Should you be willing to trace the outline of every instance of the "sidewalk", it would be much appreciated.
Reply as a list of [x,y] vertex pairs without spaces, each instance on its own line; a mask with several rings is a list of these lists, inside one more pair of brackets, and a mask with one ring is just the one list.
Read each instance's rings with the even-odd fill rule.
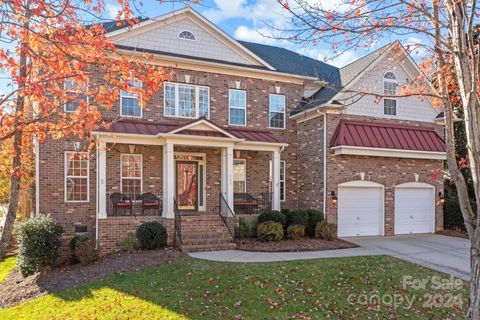
[[271,262],[314,259],[326,258],[363,256],[380,255],[375,250],[371,250],[367,248],[357,247],[359,248],[342,249],[315,251],[291,252],[256,252],[236,250],[213,251],[207,252],[201,252],[189,253],[190,256],[194,258],[213,261],[224,262],[242,262],[246,263],[265,262]]

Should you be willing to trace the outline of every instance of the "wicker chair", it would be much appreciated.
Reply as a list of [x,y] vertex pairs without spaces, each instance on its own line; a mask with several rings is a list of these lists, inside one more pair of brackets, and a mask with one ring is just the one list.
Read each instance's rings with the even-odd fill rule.
[[160,215],[160,199],[152,193],[148,192],[149,193],[144,193],[139,196],[139,200],[143,201],[142,202],[142,215],[144,214],[145,210],[154,210],[154,214],[156,209],[158,215],[159,213]]
[[127,195],[121,193],[115,192],[110,195],[110,198],[112,202],[113,210],[113,215],[116,216],[118,215],[118,208],[122,208],[125,210],[129,210],[131,216],[132,214],[132,203],[131,199],[126,196]]

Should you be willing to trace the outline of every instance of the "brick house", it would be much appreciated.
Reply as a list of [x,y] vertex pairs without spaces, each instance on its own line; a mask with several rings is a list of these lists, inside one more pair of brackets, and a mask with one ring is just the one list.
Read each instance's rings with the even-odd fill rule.
[[[95,131],[92,135],[97,147],[95,152],[86,153],[85,142],[65,139],[37,144],[36,156],[37,184],[37,213],[53,215],[65,228],[65,242],[77,234],[86,234],[96,239],[104,254],[118,250],[118,242],[145,221],[159,221],[166,225],[170,243],[176,239],[184,250],[200,250],[234,248],[233,231],[239,216],[270,209],[318,208],[324,211],[328,221],[337,225],[339,236],[366,235],[390,235],[404,233],[433,232],[443,227],[441,207],[435,205],[436,195],[443,190],[443,181],[432,182],[428,179],[436,169],[442,167],[445,156],[442,121],[430,103],[416,98],[386,99],[376,102],[369,95],[357,100],[351,89],[367,88],[389,93],[408,79],[414,79],[419,72],[415,64],[401,46],[389,45],[341,69],[282,48],[234,40],[194,10],[186,8],[141,23],[131,29],[105,24],[108,35],[123,53],[134,58],[141,52],[152,53],[152,62],[173,69],[173,80],[164,83],[163,88],[141,107],[137,96],[124,92],[115,108],[103,112],[104,118],[116,120],[109,129]],[[75,111],[74,106],[64,105],[65,112]]]

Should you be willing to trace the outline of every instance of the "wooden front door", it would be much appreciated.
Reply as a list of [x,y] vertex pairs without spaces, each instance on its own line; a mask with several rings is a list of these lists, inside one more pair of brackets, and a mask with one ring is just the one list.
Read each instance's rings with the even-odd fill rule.
[[177,161],[176,166],[177,176],[176,191],[177,201],[179,210],[188,211],[198,211],[198,163],[195,161]]

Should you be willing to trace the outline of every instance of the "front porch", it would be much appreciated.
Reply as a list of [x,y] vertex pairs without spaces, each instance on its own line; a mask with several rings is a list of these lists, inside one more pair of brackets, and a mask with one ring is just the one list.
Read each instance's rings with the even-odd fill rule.
[[[271,209],[280,211],[280,155],[285,143],[254,141],[236,137],[202,118],[196,122],[160,135],[114,132],[97,133],[97,216],[99,220],[122,219],[141,219],[145,217],[159,217],[164,224],[169,224],[174,231],[173,240],[182,243],[183,238],[187,239],[187,232],[198,234],[205,231],[204,238],[208,238],[209,229],[214,228],[218,234],[223,224],[223,228],[229,232],[233,241],[235,227],[229,225],[235,218],[236,213],[252,214]],[[256,140],[265,136],[266,132],[254,131]],[[216,216],[219,220],[205,218],[208,223],[200,222],[202,216]],[[198,218],[181,219],[181,217],[193,216]],[[98,233],[109,232],[101,229],[101,222]],[[247,135],[252,133],[243,132],[237,135]],[[194,226],[196,219],[200,227]]]

